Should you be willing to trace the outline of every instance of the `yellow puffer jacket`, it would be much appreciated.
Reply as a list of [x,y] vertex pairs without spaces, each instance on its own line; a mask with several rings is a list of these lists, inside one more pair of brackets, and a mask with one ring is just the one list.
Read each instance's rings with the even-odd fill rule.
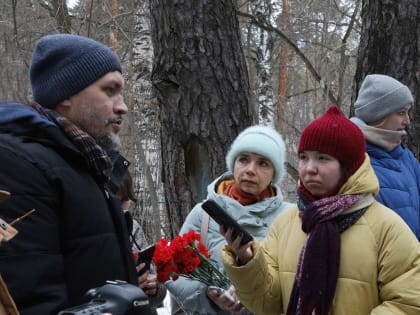
[[[372,201],[366,212],[356,223],[341,234],[341,250],[339,274],[334,298],[330,313],[332,315],[363,315],[368,314],[377,315],[420,314],[420,246],[415,236],[401,218],[392,211],[376,201]],[[255,241],[253,246],[255,257],[245,266],[235,267],[235,257],[227,245],[223,250],[223,259],[225,268],[235,287],[241,302],[256,314],[286,314],[300,252],[307,236],[301,229],[301,221],[298,215],[298,208],[294,207],[278,216],[261,246]],[[378,184],[368,158],[361,167],[340,190],[340,194],[359,193],[377,193]]]

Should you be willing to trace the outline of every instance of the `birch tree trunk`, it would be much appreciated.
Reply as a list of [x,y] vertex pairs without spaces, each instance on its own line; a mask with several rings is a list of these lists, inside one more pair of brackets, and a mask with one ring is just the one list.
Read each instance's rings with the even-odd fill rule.
[[138,200],[134,211],[134,216],[140,223],[149,242],[156,242],[161,236],[161,229],[168,234],[169,224],[164,205],[164,196],[161,178],[162,165],[160,136],[161,132],[160,115],[160,108],[155,96],[152,91],[151,76],[153,60],[153,51],[150,26],[150,16],[147,2],[139,1],[136,7],[137,15],[135,30],[134,47],[132,64],[133,72],[131,79],[132,85],[132,106],[130,118],[130,141],[126,149],[133,164],[134,189]]

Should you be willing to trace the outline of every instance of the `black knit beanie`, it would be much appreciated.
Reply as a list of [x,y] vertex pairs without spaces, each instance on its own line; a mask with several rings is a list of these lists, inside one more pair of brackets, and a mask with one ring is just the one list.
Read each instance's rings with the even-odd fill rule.
[[122,72],[120,60],[108,47],[98,42],[88,38],[76,35],[64,34],[56,34],[42,37],[37,43],[32,56],[32,60],[29,72],[33,95],[33,99],[42,106],[53,109],[62,101],[81,91],[97,80],[109,72],[116,71]]

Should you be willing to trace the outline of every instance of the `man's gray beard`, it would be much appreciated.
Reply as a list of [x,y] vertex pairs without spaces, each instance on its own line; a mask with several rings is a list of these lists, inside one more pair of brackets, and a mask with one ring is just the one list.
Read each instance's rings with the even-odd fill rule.
[[121,147],[121,142],[119,137],[117,136],[113,137],[109,135],[101,135],[94,138],[99,146],[106,151],[114,150],[116,151],[120,151]]

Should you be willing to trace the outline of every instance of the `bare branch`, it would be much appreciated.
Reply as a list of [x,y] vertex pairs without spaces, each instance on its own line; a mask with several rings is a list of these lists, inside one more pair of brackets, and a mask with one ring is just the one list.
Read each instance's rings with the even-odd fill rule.
[[325,83],[321,76],[317,71],[310,61],[294,42],[279,29],[273,26],[266,21],[265,17],[260,15],[256,16],[251,15],[243,12],[237,11],[238,15],[249,19],[250,23],[251,23],[267,31],[276,33],[289,45],[302,60],[312,75],[315,79],[321,86],[323,90],[328,96],[328,97],[332,103],[337,103],[337,98],[333,94],[330,87]]

